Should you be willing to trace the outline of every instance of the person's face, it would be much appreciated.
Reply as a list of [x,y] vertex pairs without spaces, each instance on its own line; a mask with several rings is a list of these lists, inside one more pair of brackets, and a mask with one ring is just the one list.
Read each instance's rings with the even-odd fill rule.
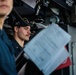
[[16,28],[18,38],[20,38],[20,39],[25,41],[29,41],[31,31],[30,30],[30,26],[26,26],[24,27],[20,27],[18,28],[17,26],[17,30]]
[[7,16],[11,11],[13,7],[13,0],[0,0],[0,17]]

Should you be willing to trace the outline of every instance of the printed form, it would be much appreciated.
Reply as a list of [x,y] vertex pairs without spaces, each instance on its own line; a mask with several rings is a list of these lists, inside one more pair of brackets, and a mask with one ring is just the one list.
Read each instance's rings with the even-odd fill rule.
[[64,46],[71,40],[71,36],[69,34],[56,24],[54,23],[50,24],[47,28],[44,29],[35,36],[30,42],[26,44],[24,50],[25,52],[29,57],[36,65],[44,74],[44,75],[48,75],[54,71],[60,64],[64,62],[64,60],[68,58],[70,54],[69,53],[65,48]]

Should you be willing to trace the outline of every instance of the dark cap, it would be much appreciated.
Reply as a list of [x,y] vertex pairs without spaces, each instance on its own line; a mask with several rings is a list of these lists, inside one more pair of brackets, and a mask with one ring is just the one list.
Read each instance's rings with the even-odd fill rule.
[[15,9],[13,9],[12,14],[13,20],[12,27],[17,26],[31,26],[31,25],[28,20],[27,18],[23,18],[19,15]]

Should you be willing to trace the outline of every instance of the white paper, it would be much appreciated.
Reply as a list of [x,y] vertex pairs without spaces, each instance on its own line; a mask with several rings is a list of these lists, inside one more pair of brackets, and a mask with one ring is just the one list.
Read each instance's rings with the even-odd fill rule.
[[58,24],[53,23],[52,24],[47,27],[47,28],[43,30],[39,33],[25,46],[24,50],[26,53],[30,58],[36,65],[44,74],[45,75],[49,75],[49,73],[50,73],[56,69],[69,55],[69,53],[65,50],[64,46],[70,41],[71,37],[68,33],[67,33],[61,28],[57,25]]
[[54,58],[50,60],[46,66],[45,65],[42,71],[44,74],[44,75],[48,75],[54,71],[58,66],[59,65],[63,62],[64,62],[65,58],[66,60],[67,58],[69,55],[69,54],[65,48],[62,48],[60,52],[58,52]]

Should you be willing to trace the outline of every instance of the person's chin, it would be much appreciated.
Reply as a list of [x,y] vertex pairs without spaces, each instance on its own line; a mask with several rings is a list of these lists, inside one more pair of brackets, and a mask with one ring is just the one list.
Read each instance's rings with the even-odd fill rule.
[[29,41],[29,38],[26,38],[25,41]]
[[2,17],[6,16],[6,13],[0,13],[0,17]]
[[1,14],[0,12],[0,16],[5,16],[9,14],[8,12],[2,12]]
[[1,9],[0,12],[1,10],[0,15],[4,15],[4,16],[9,14],[10,13],[12,9]]

